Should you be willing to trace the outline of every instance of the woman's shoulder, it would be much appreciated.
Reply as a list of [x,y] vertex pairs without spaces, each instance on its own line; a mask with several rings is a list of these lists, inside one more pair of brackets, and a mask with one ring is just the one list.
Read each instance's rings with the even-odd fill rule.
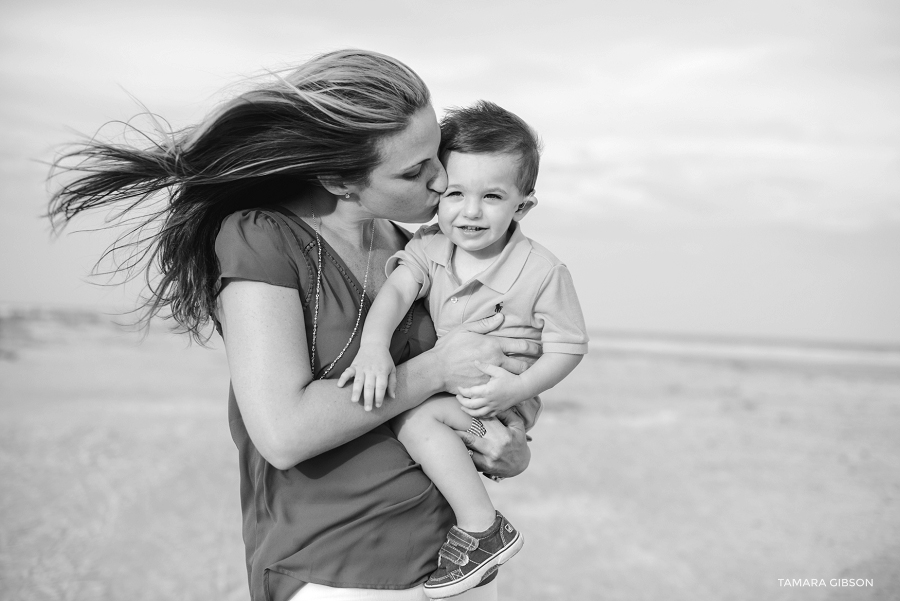
[[293,241],[304,247],[312,238],[292,215],[286,214],[277,207],[260,207],[240,210],[229,214],[222,222],[216,238],[216,249],[238,246],[258,246],[262,249],[269,247],[279,252]]
[[215,239],[215,252],[220,266],[220,278],[239,278],[265,282],[276,285],[302,289],[309,277],[309,261],[305,255],[310,241],[300,226],[271,206],[237,211],[224,218]]

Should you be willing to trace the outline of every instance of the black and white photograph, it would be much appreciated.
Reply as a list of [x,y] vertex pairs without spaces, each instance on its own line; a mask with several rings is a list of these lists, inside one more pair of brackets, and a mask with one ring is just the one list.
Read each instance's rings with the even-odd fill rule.
[[497,2],[155,0],[147,3],[39,0],[0,5],[0,598],[11,601],[422,601],[888,601],[900,599],[900,5],[882,0]]

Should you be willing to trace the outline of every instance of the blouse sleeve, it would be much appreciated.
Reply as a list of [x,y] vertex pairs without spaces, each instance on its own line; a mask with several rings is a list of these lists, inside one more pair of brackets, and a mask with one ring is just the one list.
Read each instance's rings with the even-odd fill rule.
[[215,250],[220,268],[219,284],[225,278],[237,278],[261,282],[273,285],[301,290],[298,266],[290,249],[291,245],[286,237],[291,235],[271,216],[257,210],[235,212],[224,220],[215,241]]
[[431,281],[429,265],[430,261],[425,253],[425,248],[432,237],[431,232],[434,226],[420,228],[402,251],[397,252],[387,260],[385,272],[388,276],[400,265],[406,266],[412,273],[414,278],[421,286],[416,299],[426,298],[430,289]]
[[564,265],[560,264],[552,268],[545,279],[535,302],[534,313],[541,330],[541,341],[544,352],[582,355],[588,353],[588,337],[582,312],[570,273]]

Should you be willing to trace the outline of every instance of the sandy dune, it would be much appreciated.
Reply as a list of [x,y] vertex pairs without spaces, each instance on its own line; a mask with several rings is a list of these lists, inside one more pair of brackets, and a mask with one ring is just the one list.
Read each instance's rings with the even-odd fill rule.
[[[895,351],[833,349],[737,352],[734,345],[709,348],[655,341],[618,341],[602,337],[573,376],[545,396],[546,411],[535,433],[533,464],[524,475],[489,487],[497,505],[526,533],[526,549],[502,571],[501,596],[510,600],[581,599],[665,601],[899,599],[900,593],[900,365]],[[92,313],[6,310],[0,319],[0,598],[40,600],[246,599],[237,491],[236,452],[227,434],[225,407],[228,378],[222,349],[204,350],[155,328],[145,341]],[[868,579],[874,586],[854,588],[827,585],[833,579]],[[778,579],[824,579],[826,586],[782,586]]]

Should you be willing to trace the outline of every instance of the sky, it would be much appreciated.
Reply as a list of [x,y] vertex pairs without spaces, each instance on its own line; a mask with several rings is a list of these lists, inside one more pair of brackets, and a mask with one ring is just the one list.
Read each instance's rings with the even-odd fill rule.
[[[340,2],[218,1],[129,3],[125,2],[31,2],[0,9],[0,303],[117,307],[133,304],[137,288],[103,288],[85,278],[112,236],[109,232],[74,233],[53,240],[41,215],[47,201],[46,165],[60,144],[148,108],[179,128],[197,121],[249,76],[343,46],[374,49],[404,60],[428,82],[437,110],[488,98],[521,116],[541,134],[545,147],[537,189],[540,204],[522,224],[525,232],[558,255],[572,269],[589,327],[600,330],[900,344],[900,4],[888,2],[856,1],[662,2],[417,2],[397,0]],[[88,229],[101,223],[100,215],[77,224]]]

